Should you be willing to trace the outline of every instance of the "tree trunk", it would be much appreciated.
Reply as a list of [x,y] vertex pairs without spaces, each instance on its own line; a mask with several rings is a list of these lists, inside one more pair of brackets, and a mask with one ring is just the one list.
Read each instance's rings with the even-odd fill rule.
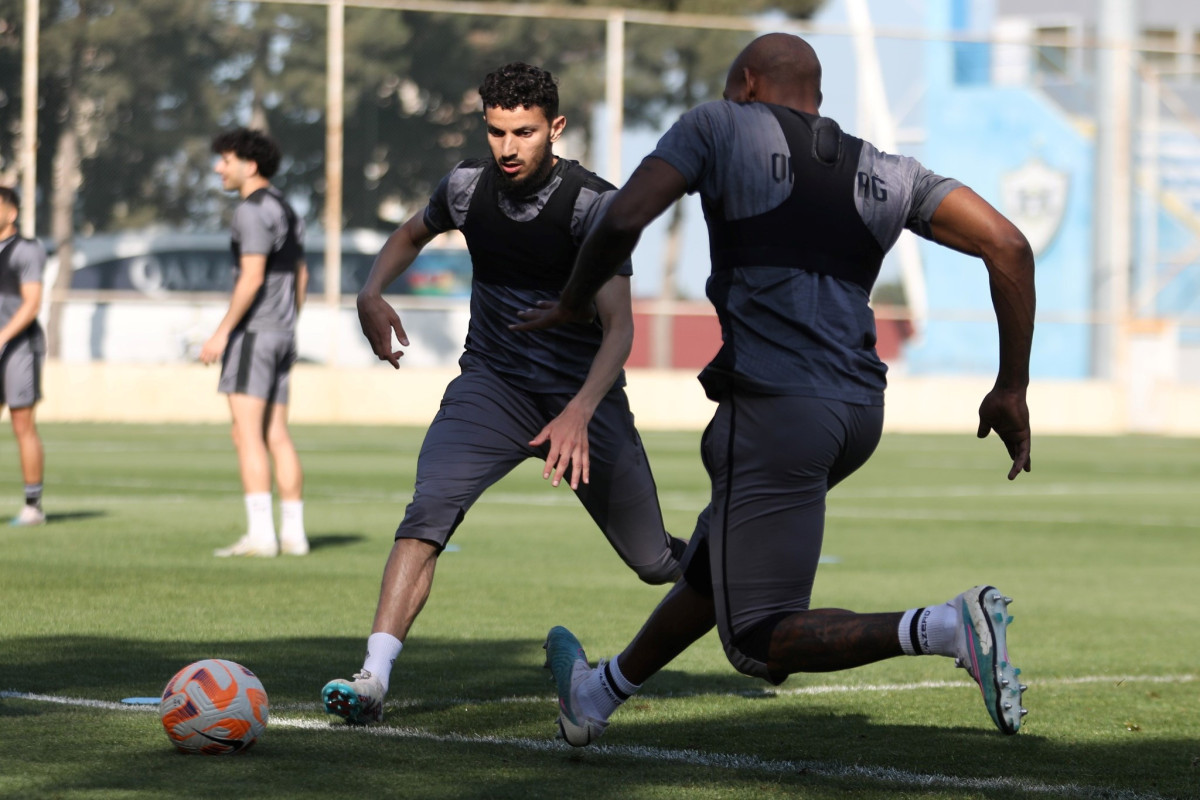
[[79,135],[76,129],[78,94],[73,89],[68,92],[68,118],[62,128],[52,162],[50,228],[59,266],[50,294],[50,302],[47,321],[47,353],[49,358],[58,359],[62,351],[62,320],[63,308],[69,292],[73,270],[74,209],[81,180],[81,160]]

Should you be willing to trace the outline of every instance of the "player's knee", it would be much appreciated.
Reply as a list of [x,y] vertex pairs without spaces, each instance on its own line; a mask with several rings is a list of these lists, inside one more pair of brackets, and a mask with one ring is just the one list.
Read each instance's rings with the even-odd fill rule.
[[724,643],[725,654],[733,667],[743,674],[753,677],[762,678],[778,686],[788,675],[772,673],[769,666],[771,642],[774,633],[780,622],[790,614],[778,613],[761,620],[734,634],[729,641]]
[[37,431],[33,415],[25,409],[10,409],[11,423],[14,434],[16,438],[21,439],[28,437],[37,437]]
[[465,518],[466,509],[462,504],[449,499],[434,497],[426,494],[418,493],[410,503],[396,533],[396,539],[415,539],[435,543],[444,548],[446,542]]
[[633,570],[643,582],[653,585],[658,585],[676,582],[683,574],[682,561],[688,545],[687,541],[668,534],[669,545],[657,561],[651,564],[638,566],[631,565]]
[[651,585],[657,585],[673,583],[682,575],[679,562],[665,553],[663,560],[652,564],[644,565],[630,565],[640,580]]

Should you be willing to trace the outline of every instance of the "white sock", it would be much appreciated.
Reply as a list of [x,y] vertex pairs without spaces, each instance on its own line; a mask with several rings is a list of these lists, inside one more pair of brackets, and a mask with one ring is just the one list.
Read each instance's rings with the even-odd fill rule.
[[899,637],[902,650],[906,655],[932,655],[953,656],[957,655],[955,647],[959,622],[959,615],[951,601],[939,605],[912,609],[904,612],[899,625]]
[[582,713],[605,722],[619,706],[640,689],[640,685],[633,684],[624,677],[619,668],[617,656],[607,662],[603,662],[593,669],[581,687],[577,698],[580,704]]
[[403,646],[402,642],[392,635],[383,631],[370,634],[367,644],[367,652],[362,669],[379,679],[385,692],[388,690],[392,666],[401,651]]
[[303,519],[303,501],[280,501],[281,515],[280,535],[282,539],[295,540],[302,540],[306,539],[305,529]]
[[960,615],[952,600],[926,609],[926,617],[921,626],[923,630],[922,647],[926,652],[938,655],[953,657],[957,655],[956,642],[960,625]]
[[244,495],[248,521],[248,533],[251,538],[259,540],[275,540],[275,530],[274,525],[271,493],[251,493]]

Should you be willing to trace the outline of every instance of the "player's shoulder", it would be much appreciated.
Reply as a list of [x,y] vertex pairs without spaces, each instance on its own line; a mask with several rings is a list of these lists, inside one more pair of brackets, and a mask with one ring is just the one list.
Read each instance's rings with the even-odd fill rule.
[[46,250],[42,242],[35,238],[28,238],[17,235],[13,244],[13,252],[20,257],[31,257],[44,259],[46,256]]
[[564,175],[569,174],[580,183],[581,188],[600,194],[611,191],[615,191],[616,186],[580,164],[578,161],[560,158]]
[[473,173],[477,174],[486,168],[491,161],[486,158],[468,158],[457,163],[451,170],[449,174],[454,175],[458,173]]

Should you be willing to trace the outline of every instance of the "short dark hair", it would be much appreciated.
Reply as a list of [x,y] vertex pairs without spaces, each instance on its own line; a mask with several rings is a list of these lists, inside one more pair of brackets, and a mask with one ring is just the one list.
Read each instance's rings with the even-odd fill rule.
[[559,97],[555,79],[548,71],[520,62],[512,62],[488,74],[478,89],[485,108],[494,107],[510,110],[520,107],[531,108],[540,107],[549,121],[558,117]]
[[252,161],[257,164],[259,174],[269,180],[278,170],[282,155],[279,147],[276,142],[261,131],[247,128],[238,128],[219,133],[212,141],[212,151],[218,155],[231,152],[244,161]]
[[15,189],[5,186],[0,186],[0,201],[19,209],[20,205],[20,199],[19,195]]

